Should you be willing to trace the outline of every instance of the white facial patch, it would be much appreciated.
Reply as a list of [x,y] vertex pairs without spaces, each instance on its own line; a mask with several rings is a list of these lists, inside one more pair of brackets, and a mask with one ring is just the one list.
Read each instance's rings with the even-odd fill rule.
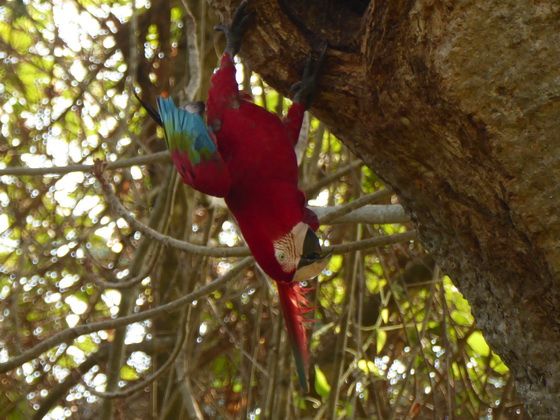
[[287,235],[274,242],[273,245],[275,253],[275,257],[284,272],[289,273],[294,272],[297,268],[303,252],[303,245],[306,233],[307,233],[308,225],[300,221]]

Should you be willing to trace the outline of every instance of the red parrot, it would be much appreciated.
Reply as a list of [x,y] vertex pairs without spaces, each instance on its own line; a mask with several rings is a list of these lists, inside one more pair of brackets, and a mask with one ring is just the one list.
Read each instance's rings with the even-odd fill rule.
[[284,120],[247,100],[247,95],[239,91],[233,58],[240,46],[241,36],[245,29],[249,15],[245,11],[247,2],[243,2],[236,12],[231,25],[215,27],[225,33],[228,45],[221,59],[220,67],[212,77],[206,105],[209,130],[207,130],[199,113],[177,108],[171,99],[158,98],[158,113],[151,109],[147,110],[164,128],[167,144],[173,160],[185,183],[206,194],[222,197],[236,220],[244,239],[262,270],[276,282],[301,385],[308,392],[308,358],[306,333],[303,325],[305,313],[310,309],[299,282],[318,275],[328,263],[328,255],[322,255],[320,244],[314,232],[320,226],[316,215],[307,207],[304,193],[298,189],[298,166],[294,147],[298,140],[304,114],[314,90],[319,68],[325,54],[325,48],[318,62],[309,61],[304,72],[303,81],[295,85],[294,101]]

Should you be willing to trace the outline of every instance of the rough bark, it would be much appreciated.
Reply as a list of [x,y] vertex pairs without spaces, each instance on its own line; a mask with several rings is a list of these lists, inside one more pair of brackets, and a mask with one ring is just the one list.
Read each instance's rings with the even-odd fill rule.
[[[558,283],[560,279],[560,217],[557,208],[560,201],[560,71],[560,4],[556,0],[525,2],[515,0],[453,1],[414,0],[334,1],[261,0],[253,7],[254,15],[241,52],[243,59],[281,93],[288,94],[290,85],[298,80],[306,55],[326,41],[330,46],[327,63],[312,112],[394,189],[413,220],[422,242],[469,300],[479,326],[492,347],[503,358],[515,376],[517,387],[533,418],[560,418],[560,305]],[[228,23],[235,5],[229,0],[210,0],[222,20]]]

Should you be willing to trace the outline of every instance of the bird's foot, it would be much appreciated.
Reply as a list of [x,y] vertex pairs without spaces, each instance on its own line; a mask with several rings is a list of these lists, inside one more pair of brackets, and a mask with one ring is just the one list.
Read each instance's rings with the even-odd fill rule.
[[305,103],[306,109],[309,108],[317,91],[317,82],[318,80],[325,61],[327,49],[327,44],[325,44],[318,56],[318,58],[314,58],[314,54],[310,53],[307,58],[301,81],[298,82],[292,85],[290,91],[294,92],[294,102],[299,103]]
[[229,53],[232,57],[236,55],[240,48],[243,35],[247,28],[249,19],[252,15],[247,10],[248,0],[243,0],[235,12],[230,25],[229,26],[223,25],[218,25],[214,27],[215,30],[223,32],[226,38],[227,44],[225,52]]

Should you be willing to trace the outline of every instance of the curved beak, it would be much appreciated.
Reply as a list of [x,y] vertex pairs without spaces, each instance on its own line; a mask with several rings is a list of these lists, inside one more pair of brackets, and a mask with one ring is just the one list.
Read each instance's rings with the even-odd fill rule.
[[322,250],[318,238],[315,233],[311,228],[308,228],[303,245],[303,251],[293,280],[297,282],[303,281],[316,276],[321,273],[328,263],[332,252],[331,250],[322,255]]

